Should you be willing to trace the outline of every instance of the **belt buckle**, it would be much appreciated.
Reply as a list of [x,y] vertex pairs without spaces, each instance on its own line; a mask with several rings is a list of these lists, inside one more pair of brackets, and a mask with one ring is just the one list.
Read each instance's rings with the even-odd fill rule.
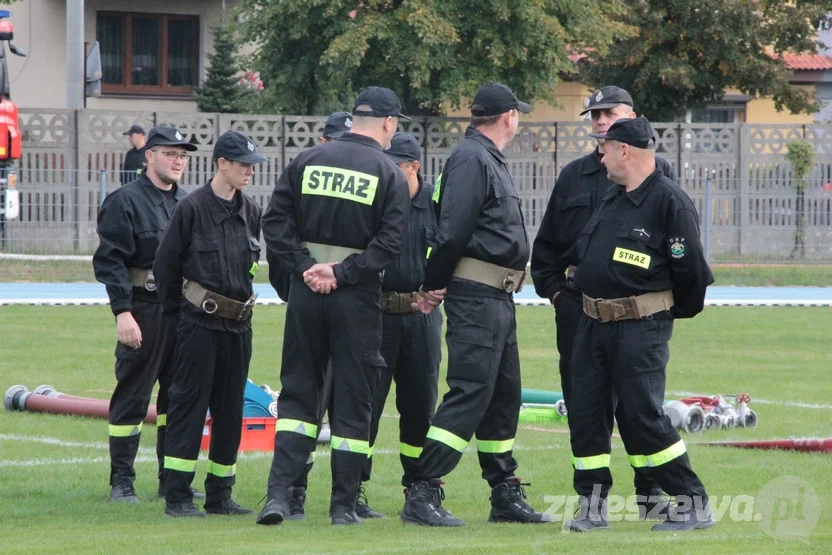
[[237,321],[241,321],[249,315],[252,311],[256,301],[258,294],[254,294],[246,301],[240,312],[238,316]]
[[511,273],[507,271],[503,280],[502,285],[503,290],[509,293],[513,293],[517,288],[518,284],[514,282],[514,279]]
[[144,285],[144,287],[147,291],[152,292],[156,291],[157,287],[156,286],[155,277],[152,271],[150,271],[147,276]]
[[600,322],[604,323],[612,321],[616,321],[615,311],[614,308],[610,302],[605,300],[596,301],[597,314],[598,314]]
[[201,305],[202,310],[206,313],[210,315],[216,313],[218,309],[218,305],[216,301],[212,298],[205,298]]

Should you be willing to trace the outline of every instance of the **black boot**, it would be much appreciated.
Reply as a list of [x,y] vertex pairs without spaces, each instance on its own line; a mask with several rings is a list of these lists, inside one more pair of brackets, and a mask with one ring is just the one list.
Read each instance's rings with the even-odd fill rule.
[[441,502],[444,498],[444,492],[438,479],[434,479],[429,482],[423,481],[414,483],[411,488],[400,517],[402,522],[427,526],[441,526],[445,527],[464,526],[465,522],[454,516],[442,506]]
[[518,477],[512,477],[492,488],[492,493],[490,498],[492,506],[488,521],[494,523],[547,523],[554,522],[553,515],[536,511],[525,502],[526,496],[524,488],[529,483],[522,483]]
[[[652,527],[652,531],[663,532],[678,532],[710,528],[716,525],[716,521],[714,519],[708,503],[704,503],[704,508],[696,508],[687,506],[682,509],[678,505],[670,507],[667,520]],[[703,507],[701,501],[698,507]]]
[[184,502],[182,503],[166,503],[165,511],[165,515],[176,518],[185,517],[195,517],[199,518],[207,516],[206,514],[199,510],[195,504],[191,502]]
[[356,512],[355,508],[341,505],[330,505],[330,514],[332,525],[346,525],[363,524],[364,520]]
[[667,518],[670,505],[668,499],[664,496],[661,489],[642,493],[637,491],[637,502],[639,513],[639,519],[644,520],[652,520],[664,522]]
[[387,516],[374,510],[369,506],[364,486],[362,484],[359,488],[358,496],[356,501],[355,510],[356,514],[363,519],[383,519]]
[[305,520],[305,511],[306,489],[302,487],[296,486],[289,489],[289,493],[287,501],[287,507],[288,511],[285,515],[285,520]]
[[109,500],[113,502],[132,504],[139,503],[140,501],[135,492],[133,485],[133,480],[125,477],[114,476],[109,495]]
[[607,520],[607,512],[606,501],[595,495],[589,497],[583,496],[580,497],[580,507],[575,518],[565,522],[564,529],[575,532],[588,532],[594,530],[604,530],[609,529],[609,524]]
[[269,525],[281,524],[285,517],[289,512],[287,499],[288,501],[289,492],[288,488],[276,488],[273,494],[268,500],[256,519],[256,524]]
[[205,503],[205,510],[207,514],[228,515],[232,516],[254,514],[253,510],[241,506],[231,499],[229,498],[216,503],[209,504]]

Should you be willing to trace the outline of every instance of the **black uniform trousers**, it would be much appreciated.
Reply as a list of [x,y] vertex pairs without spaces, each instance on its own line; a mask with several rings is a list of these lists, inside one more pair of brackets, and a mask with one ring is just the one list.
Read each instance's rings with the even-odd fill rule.
[[239,333],[209,329],[181,318],[178,325],[173,378],[169,391],[168,429],[166,438],[165,467],[167,473],[166,498],[167,503],[192,502],[192,496],[190,487],[194,477],[207,410],[210,410],[212,422],[208,467],[205,483],[206,505],[214,504],[231,498],[231,490],[235,482],[237,454],[241,438],[244,393],[252,351],[252,332],[249,330]]
[[476,435],[479,460],[483,478],[493,487],[514,475],[517,464],[512,454],[521,403],[521,386],[519,356],[516,332],[515,306],[511,294],[471,281],[454,278],[449,285],[444,304],[447,321],[448,370],[447,381],[449,388],[434,417],[426,439],[415,481],[437,479],[449,473],[455,468],[472,436]]
[[602,323],[582,314],[577,327],[572,357],[572,379],[568,417],[574,469],[574,487],[581,496],[599,495],[604,499],[612,485],[612,476],[609,468],[613,419],[609,409],[617,398],[618,404],[615,414],[619,431],[630,461],[637,474],[653,478],[664,491],[673,496],[700,496],[707,501],[704,487],[692,468],[683,442],[662,409],[666,379],[666,366],[669,359],[669,344],[673,329],[672,315],[656,314],[652,319]]
[[380,284],[376,293],[356,286],[338,289],[327,295],[318,294],[293,277],[286,314],[281,375],[281,388],[276,429],[274,456],[268,482],[268,496],[275,497],[280,489],[292,487],[301,476],[316,445],[327,362],[332,361],[332,389],[329,410],[331,433],[332,507],[354,509],[362,472],[370,450],[369,440],[373,393],[385,364],[380,352],[381,340],[381,317]]
[[168,390],[172,369],[176,330],[176,318],[163,316],[160,303],[134,299],[132,313],[142,333],[142,343],[139,349],[134,349],[118,342],[115,353],[116,358],[115,373],[117,383],[109,404],[109,448],[111,461],[110,484],[121,479],[132,481],[135,477],[134,462],[137,454],[143,422],[146,417],[154,385],[158,381],[160,386],[157,398],[157,456],[159,463],[159,478],[163,483],[165,426],[168,403]]
[[[402,485],[410,488],[417,470],[425,438],[435,411],[438,392],[439,367],[441,362],[441,336],[442,320],[441,311],[437,309],[428,315],[420,313],[393,314],[383,313],[381,353],[387,365],[374,392],[370,437],[371,447],[375,444],[382,414],[392,382],[396,381],[396,403],[399,416],[400,458],[403,470]],[[369,481],[371,477],[372,454],[368,459],[362,475],[362,481]]]
[[[572,384],[572,370],[571,362],[577,327],[583,313],[581,296],[580,292],[570,289],[564,289],[555,300],[557,345],[560,357],[559,365],[562,390],[567,411],[571,409],[570,396]],[[634,486],[637,494],[647,496],[660,494],[660,488],[649,473],[636,471],[634,475]],[[613,395],[616,418],[620,419],[618,405]],[[611,416],[604,417],[609,420]],[[612,405],[608,410],[613,410]]]
[[[320,389],[318,418],[316,422],[317,432],[320,436],[321,427],[327,411],[331,409],[332,370],[331,360],[327,366]],[[314,464],[316,452],[313,448],[301,474],[293,483],[293,487],[305,489],[308,487],[308,477]]]

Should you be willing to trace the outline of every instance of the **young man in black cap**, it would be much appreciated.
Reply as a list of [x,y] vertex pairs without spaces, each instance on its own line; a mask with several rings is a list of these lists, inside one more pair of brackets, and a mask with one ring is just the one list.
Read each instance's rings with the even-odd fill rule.
[[128,184],[106,197],[98,214],[98,233],[101,241],[93,257],[93,266],[97,280],[106,286],[111,309],[116,318],[118,341],[115,352],[116,359],[115,370],[117,384],[111,399],[109,411],[110,477],[110,499],[119,502],[138,503],[138,498],[133,487],[135,476],[134,463],[137,453],[142,426],[156,381],[160,384],[157,402],[157,455],[159,459],[159,490],[164,491],[164,444],[168,386],[171,375],[176,321],[163,315],[156,289],[152,268],[159,240],[167,227],[177,204],[186,194],[177,184],[187,167],[188,151],[197,150],[177,130],[169,127],[156,127],[151,130],[146,150],[147,169]]
[[319,139],[319,143],[323,143],[338,139],[344,134],[350,132],[352,125],[352,115],[348,112],[333,112],[328,118],[325,124],[323,134]]
[[653,130],[644,117],[616,121],[605,133],[590,134],[605,141],[603,163],[615,186],[608,188],[576,243],[575,252],[578,262],[574,280],[582,295],[583,312],[577,326],[572,362],[574,368],[569,415],[575,487],[581,499],[581,512],[566,528],[579,532],[608,527],[604,501],[613,482],[609,467],[613,415],[608,408],[617,401],[616,420],[630,463],[638,472],[649,471],[663,490],[676,498],[677,506],[669,508],[667,520],[652,527],[656,531],[683,531],[714,526],[705,489],[691,467],[684,443],[662,410],[671,335],[675,318],[691,318],[703,310],[706,288],[715,281],[705,260],[700,238],[698,215],[689,197],[657,168],[652,148]]
[[524,484],[513,474],[518,465],[512,454],[521,400],[520,368],[513,292],[521,290],[530,250],[522,210],[503,152],[517,132],[520,112],[529,113],[529,105],[520,101],[506,85],[491,83],[478,89],[471,107],[471,125],[448,159],[433,194],[439,221],[436,243],[428,259],[421,298],[415,304],[423,313],[430,313],[444,298],[447,321],[448,366],[447,379],[449,388],[432,421],[408,498],[400,516],[404,522],[432,526],[460,526],[465,524],[442,507],[441,478],[454,469],[475,433],[482,475],[492,489],[489,521],[533,523],[553,521],[552,515],[538,513],[525,502]]
[[165,468],[167,473],[165,514],[176,517],[205,517],[193,503],[190,486],[194,476],[206,413],[210,408],[212,427],[204,509],[210,514],[232,515],[252,514],[252,510],[243,508],[230,498],[235,479],[237,452],[241,437],[244,393],[252,350],[251,316],[255,300],[252,285],[260,258],[260,206],[242,191],[254,173],[254,166],[266,160],[257,151],[254,143],[241,133],[228,131],[218,139],[213,152],[216,173],[209,183],[193,192],[178,206],[160,243],[154,267],[159,296],[166,314],[179,316],[173,378],[170,386]]
[[120,180],[121,184],[124,185],[136,179],[146,166],[145,152],[146,146],[145,130],[139,125],[132,125],[129,130],[123,133],[128,139],[132,147],[125,155]]
[[[574,283],[574,274],[577,262],[575,255],[575,243],[607,189],[613,185],[601,160],[604,154],[604,139],[597,139],[598,145],[594,151],[567,164],[561,171],[556,182],[534,243],[531,260],[531,273],[537,294],[551,302],[555,308],[557,346],[560,356],[559,363],[560,379],[567,410],[570,406],[572,372],[571,359],[576,329],[581,313],[581,292]],[[592,133],[603,134],[618,119],[636,117],[631,96],[627,91],[615,86],[607,86],[595,92],[590,98],[588,107],[580,115],[590,112]],[[635,490],[640,499],[638,504],[642,518],[664,518],[668,505],[657,484],[646,471],[636,471],[634,475]],[[677,181],[671,166],[662,158],[656,156],[656,165],[669,180]],[[614,404],[609,407],[610,412],[615,412]]]
[[330,410],[333,485],[329,512],[334,525],[362,523],[355,511],[361,474],[370,451],[370,423],[372,411],[372,395],[385,364],[381,354],[381,295],[382,273],[402,253],[408,221],[408,188],[403,174],[383,152],[396,131],[402,105],[392,90],[371,86],[360,93],[354,107],[352,132],[333,142],[320,145],[297,156],[281,174],[263,219],[263,229],[269,264],[278,264],[291,273],[281,372],[281,390],[274,457],[268,483],[268,501],[256,520],[260,524],[280,524],[289,513],[290,489],[301,474],[315,446],[325,369],[331,358],[333,386]]

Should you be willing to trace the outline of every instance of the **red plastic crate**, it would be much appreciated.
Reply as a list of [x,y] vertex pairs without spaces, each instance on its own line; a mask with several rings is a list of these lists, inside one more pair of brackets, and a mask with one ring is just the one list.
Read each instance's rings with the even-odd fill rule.
[[[276,422],[276,418],[249,417],[251,418],[243,418],[242,434],[239,452],[248,451],[260,451],[271,452],[274,448],[274,443]],[[212,418],[209,418],[204,426],[201,447],[202,450],[208,450],[210,446],[210,442],[212,423]]]

